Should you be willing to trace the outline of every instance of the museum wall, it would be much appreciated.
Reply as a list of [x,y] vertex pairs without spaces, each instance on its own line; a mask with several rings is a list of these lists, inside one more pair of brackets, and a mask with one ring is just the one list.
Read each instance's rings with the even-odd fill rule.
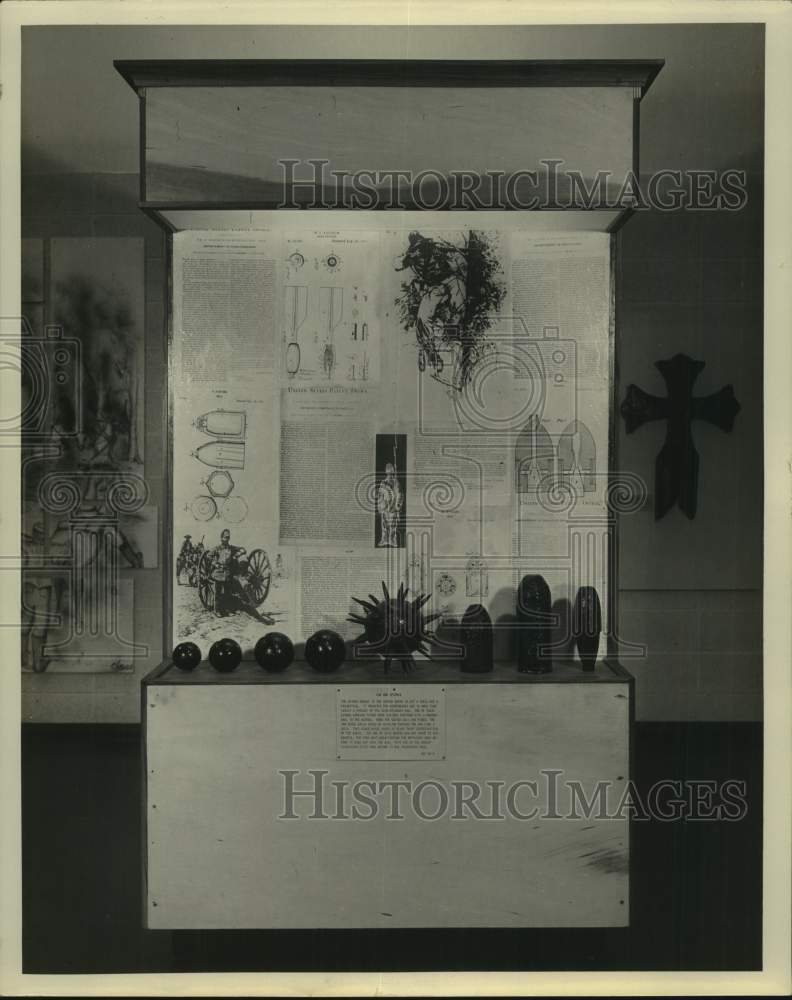
[[[163,431],[165,416],[165,241],[163,232],[138,209],[139,185],[137,174],[72,174],[24,175],[22,186],[22,239],[38,239],[123,237],[142,241],[145,263],[145,439],[143,443],[144,471],[151,505],[164,512],[163,487]],[[98,722],[135,722],[139,720],[139,678],[162,660],[162,550],[160,545],[156,566],[138,569],[121,568],[121,579],[133,583],[134,640],[147,646],[149,654],[135,659],[132,672],[22,672],[22,718],[26,721],[75,723]]]
[[655,396],[666,397],[667,389],[653,362],[682,353],[706,363],[693,388],[694,397],[706,397],[730,382],[741,407],[730,434],[702,421],[694,421],[692,434],[699,456],[698,510],[690,520],[675,506],[659,521],[654,517],[654,463],[666,436],[665,422],[650,423],[628,435],[620,418],[617,439],[617,468],[641,475],[649,490],[644,508],[621,518],[619,528],[619,627],[621,639],[647,645],[646,657],[622,660],[636,677],[638,718],[693,720],[757,720],[762,718],[762,312],[761,211],[750,204],[746,213],[684,213],[634,216],[619,236],[621,251],[618,399],[623,400],[627,384],[634,383]]
[[[631,382],[660,397],[667,391],[653,363],[681,352],[706,363],[693,392],[704,397],[730,382],[742,407],[730,435],[700,420],[692,428],[700,459],[698,512],[691,521],[676,507],[657,522],[653,513],[654,463],[666,433],[663,422],[648,424],[628,436],[617,418],[616,466],[644,477],[648,491],[646,505],[620,522],[618,621],[624,664],[636,675],[638,720],[749,721],[761,719],[762,451],[762,133],[762,30],[727,26],[708,36],[708,80],[701,81],[698,54],[701,43],[696,26],[662,27],[652,37],[645,29],[424,29],[408,32],[410,57],[524,58],[666,58],[666,65],[642,105],[641,172],[677,168],[744,169],[748,177],[749,205],[740,213],[637,213],[620,235],[618,401]],[[164,239],[137,208],[138,101],[111,66],[118,58],[400,57],[409,49],[406,30],[334,29],[230,29],[181,32],[176,29],[82,29],[66,43],[60,30],[47,28],[24,31],[22,237],[109,236],[145,237],[146,336],[145,471],[153,502],[163,513]],[[128,571],[135,580],[135,639],[149,645],[150,655],[127,674],[23,674],[23,719],[40,722],[133,722],[139,719],[139,679],[160,659],[163,571],[152,568]]]

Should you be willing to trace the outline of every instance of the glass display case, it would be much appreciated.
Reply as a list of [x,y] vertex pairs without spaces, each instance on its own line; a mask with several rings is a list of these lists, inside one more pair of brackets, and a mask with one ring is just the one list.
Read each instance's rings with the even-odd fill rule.
[[[629,485],[614,476],[615,233],[635,209],[640,103],[662,62],[361,61],[119,62],[115,65],[141,97],[141,208],[168,231],[170,270],[166,647],[163,665],[144,681],[142,699],[147,761],[147,919],[149,927],[618,926],[629,922],[629,816],[576,815],[534,827],[524,813],[555,808],[546,770],[563,775],[565,809],[575,807],[574,783],[606,782],[615,809],[629,779],[633,681],[617,662],[615,534],[619,509],[636,501]],[[334,826],[330,815],[285,817],[292,792],[323,813],[333,788],[353,795],[361,783],[409,783],[407,816],[394,824],[376,799],[368,815]],[[418,787],[434,784],[440,806],[455,782],[514,790],[500,822],[464,822],[475,810],[452,797],[431,821]],[[173,663],[171,649],[195,643],[198,662]],[[274,660],[260,643],[271,632],[283,636]],[[228,639],[239,645],[240,665],[218,647]]]

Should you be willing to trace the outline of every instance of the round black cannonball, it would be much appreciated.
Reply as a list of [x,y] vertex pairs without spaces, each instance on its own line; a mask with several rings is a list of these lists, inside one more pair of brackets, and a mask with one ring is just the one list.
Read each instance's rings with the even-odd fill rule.
[[294,646],[290,638],[284,634],[277,632],[269,632],[259,639],[254,649],[254,656],[257,663],[266,671],[275,673],[283,671],[290,665],[294,657]]
[[172,663],[179,669],[185,671],[191,671],[201,662],[202,656],[200,649],[194,642],[182,642],[175,647],[172,652]]
[[224,638],[215,642],[211,647],[209,653],[209,661],[217,672],[228,673],[234,671],[242,660],[242,651],[240,645],[234,640],[230,638]]
[[338,669],[345,660],[346,648],[344,641],[339,634],[331,630],[326,629],[315,632],[305,643],[305,658],[312,668],[321,673],[331,673]]

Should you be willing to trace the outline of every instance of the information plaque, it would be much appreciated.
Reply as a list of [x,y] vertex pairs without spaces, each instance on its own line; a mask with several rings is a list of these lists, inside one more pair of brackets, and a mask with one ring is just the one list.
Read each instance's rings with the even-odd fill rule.
[[445,688],[436,686],[399,687],[380,685],[374,687],[337,689],[337,758],[343,760],[443,760],[446,753],[446,699]]

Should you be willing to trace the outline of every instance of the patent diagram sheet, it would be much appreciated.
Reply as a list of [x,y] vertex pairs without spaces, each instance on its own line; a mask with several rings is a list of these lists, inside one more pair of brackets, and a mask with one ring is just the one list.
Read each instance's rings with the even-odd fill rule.
[[232,634],[248,651],[268,627],[291,631],[294,613],[292,557],[278,546],[278,490],[279,407],[276,324],[282,263],[280,235],[269,233],[211,233],[179,233],[174,239],[173,385],[172,390],[173,447],[173,641],[194,640],[206,654],[211,641]]

